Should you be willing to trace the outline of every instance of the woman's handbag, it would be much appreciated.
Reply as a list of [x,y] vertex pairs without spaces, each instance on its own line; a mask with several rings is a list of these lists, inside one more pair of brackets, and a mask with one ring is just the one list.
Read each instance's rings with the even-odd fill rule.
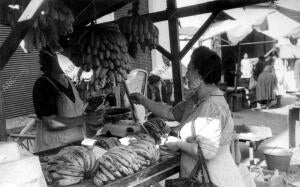
[[[202,150],[200,146],[198,146],[198,159],[196,164],[189,177],[187,178],[168,179],[168,180],[165,181],[165,187],[217,187],[211,181],[209,174],[203,155]],[[200,182],[199,179],[198,175],[200,175],[202,180]]]

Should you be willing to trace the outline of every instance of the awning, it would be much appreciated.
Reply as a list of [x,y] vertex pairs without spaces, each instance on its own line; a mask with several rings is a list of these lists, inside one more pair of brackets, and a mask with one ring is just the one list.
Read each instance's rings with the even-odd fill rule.
[[279,48],[279,57],[285,59],[300,58],[300,46],[296,46],[291,44],[289,40],[285,38],[279,40],[277,45],[275,46]]
[[[211,25],[209,29],[200,37],[199,41],[203,41],[211,38],[215,36],[223,33],[227,33],[228,38],[231,43],[235,45],[249,34],[251,33],[253,29],[252,29],[251,25],[242,23],[236,20],[226,20],[224,21],[218,22]],[[191,37],[197,32],[198,28],[191,26],[187,26],[189,27],[184,27],[180,29],[179,28],[179,33],[182,37],[180,38]]]
[[[267,8],[257,8],[249,7],[249,8],[242,9],[244,8],[239,8],[228,10],[224,12],[237,20],[241,22],[248,23],[252,25],[256,25],[257,22],[261,22],[261,20],[267,19],[267,30],[265,31],[261,31],[263,33],[275,39],[279,39],[284,37],[300,26],[300,24],[292,19],[286,16],[275,9]],[[259,29],[257,30],[260,31]]]

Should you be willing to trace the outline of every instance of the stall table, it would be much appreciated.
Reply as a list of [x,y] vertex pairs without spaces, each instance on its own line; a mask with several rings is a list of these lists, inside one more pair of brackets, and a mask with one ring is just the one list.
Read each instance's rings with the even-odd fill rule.
[[[164,159],[161,161],[138,172],[126,177],[117,180],[108,184],[104,185],[104,187],[116,187],[127,186],[125,187],[134,186],[149,186],[157,183],[179,172],[180,155],[174,155],[174,156]],[[97,186],[93,183],[92,179],[90,179],[78,184],[72,185],[69,187],[95,187]],[[49,185],[49,187],[54,187],[53,185]]]

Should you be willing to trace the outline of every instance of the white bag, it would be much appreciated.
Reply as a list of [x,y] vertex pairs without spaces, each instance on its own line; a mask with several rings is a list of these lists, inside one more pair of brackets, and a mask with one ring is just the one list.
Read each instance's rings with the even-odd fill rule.
[[249,88],[250,90],[255,88],[257,83],[257,81],[252,77],[251,76],[249,83]]

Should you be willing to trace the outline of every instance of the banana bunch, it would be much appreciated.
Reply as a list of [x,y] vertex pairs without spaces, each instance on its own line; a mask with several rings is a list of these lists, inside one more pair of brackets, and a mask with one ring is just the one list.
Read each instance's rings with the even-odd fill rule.
[[89,81],[81,81],[78,85],[78,90],[84,93],[82,98],[87,98],[95,96],[97,92],[107,86],[114,86],[122,81],[127,79],[127,74],[131,68],[130,64],[131,60],[129,55],[127,51],[128,51],[126,40],[120,32],[116,24],[113,28],[109,27],[107,28],[95,29],[91,31],[86,30],[79,35],[74,37],[78,44],[73,45],[71,51],[71,58],[75,65],[81,67],[81,72],[83,71],[87,72],[92,71],[93,75]]
[[141,49],[145,52],[147,46],[150,50],[154,49],[159,42],[158,38],[159,32],[158,28],[154,25],[152,21],[148,16],[144,15],[132,15],[134,16],[129,16],[120,18],[117,22],[122,33],[126,38],[128,42],[129,46],[129,53],[131,56],[136,57],[137,52],[138,48],[137,49],[137,44],[140,44]]
[[72,12],[62,1],[58,0],[53,0],[49,1],[43,5],[41,13],[35,21],[32,28],[27,33],[24,38],[25,46],[24,46],[27,52],[31,52],[35,47],[38,51],[40,47],[44,47],[47,45],[54,51],[62,52],[63,50],[59,42],[59,35],[65,35],[69,34],[73,32],[73,27],[72,25],[74,21],[74,17]]
[[95,173],[98,167],[97,161],[93,152],[84,147],[80,146],[70,146],[62,149],[59,153],[48,160],[48,167],[46,168],[50,174],[50,176],[56,185],[61,186],[65,186],[75,184],[81,182],[85,178],[92,178]]
[[159,118],[154,118],[152,119],[147,121],[143,123],[143,127],[146,129],[151,136],[152,137],[155,139],[155,143],[158,144],[161,142],[161,138],[164,137],[164,138],[168,136],[171,131],[170,127],[168,127],[163,119]]
[[96,136],[92,139],[96,139],[97,141],[97,145],[98,145],[103,148],[107,150],[108,150],[114,147],[122,145],[121,144],[121,143],[118,138],[112,137]]
[[93,181],[97,186],[101,186],[108,183],[120,178],[130,175],[139,171],[151,165],[159,160],[159,152],[155,145],[149,142],[144,140],[139,141],[134,143],[127,146],[123,146],[123,145],[112,148],[98,159],[99,166],[95,176],[94,175]]

